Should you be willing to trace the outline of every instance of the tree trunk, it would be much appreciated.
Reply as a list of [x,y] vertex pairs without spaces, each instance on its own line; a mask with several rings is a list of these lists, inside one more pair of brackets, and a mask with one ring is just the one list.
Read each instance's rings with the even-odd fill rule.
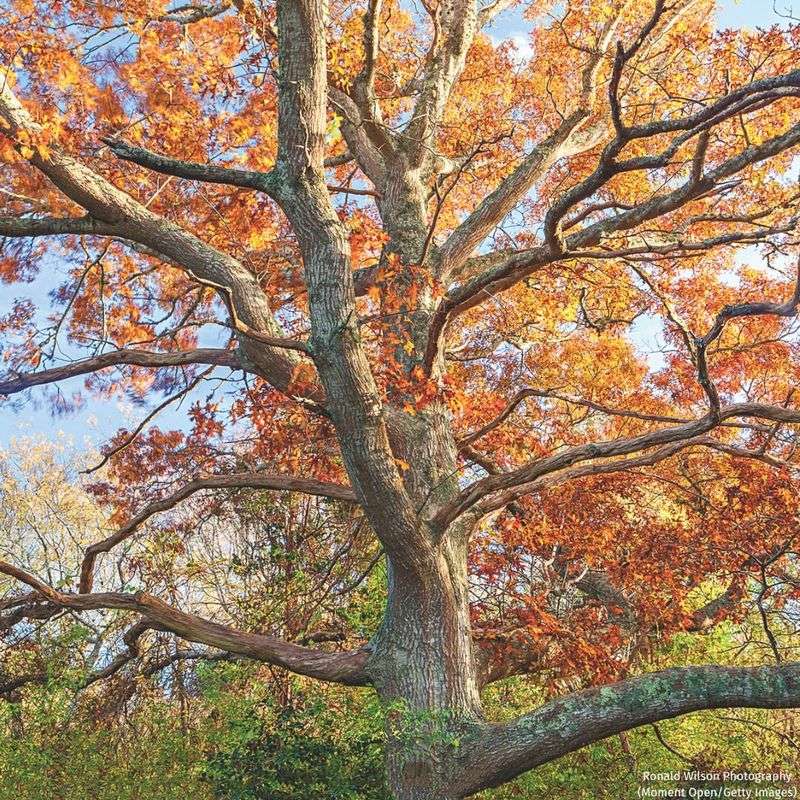
[[389,601],[384,621],[372,644],[372,652],[367,669],[385,705],[388,743],[387,766],[389,784],[398,800],[449,800],[458,796],[451,791],[454,777],[462,770],[458,753],[462,735],[480,723],[481,714],[478,679],[470,626],[465,555],[446,538],[438,547],[434,569],[422,578],[400,574],[391,563],[389,570]]

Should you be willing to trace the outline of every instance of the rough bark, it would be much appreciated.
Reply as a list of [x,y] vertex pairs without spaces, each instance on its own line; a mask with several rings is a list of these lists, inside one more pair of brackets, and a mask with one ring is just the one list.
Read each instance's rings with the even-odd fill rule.
[[797,707],[800,702],[800,663],[779,666],[744,668],[702,666],[671,669],[636,677],[614,684],[574,694],[555,701],[508,724],[475,728],[465,745],[463,757],[468,765],[467,773],[457,787],[455,796],[462,797],[503,783],[526,771],[594,742],[636,727],[700,710],[741,707],[776,709]]
[[444,542],[436,556],[435,569],[422,581],[401,580],[390,568],[389,600],[382,626],[370,644],[371,653],[365,669],[386,706],[388,742],[387,763],[389,781],[398,800],[418,800],[450,797],[449,789],[455,777],[454,765],[449,756],[452,740],[463,727],[474,725],[481,715],[478,676],[470,623],[464,553]]

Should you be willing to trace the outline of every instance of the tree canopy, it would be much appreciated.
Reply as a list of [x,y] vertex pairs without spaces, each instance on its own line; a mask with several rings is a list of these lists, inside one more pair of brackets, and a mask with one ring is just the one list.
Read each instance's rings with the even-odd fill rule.
[[[0,626],[13,641],[23,626],[71,614],[120,624],[118,647],[93,678],[104,679],[136,662],[142,637],[171,634],[208,653],[254,659],[313,679],[374,688],[386,709],[388,785],[398,800],[464,797],[629,728],[712,707],[800,707],[800,670],[780,644],[796,618],[798,509],[796,451],[800,253],[797,247],[800,24],[718,31],[711,1],[427,2],[288,0],[199,4],[4,0],[0,41],[0,276],[17,297],[0,321],[6,370],[0,388],[9,408],[35,394],[63,413],[99,399],[127,398],[140,410],[138,422],[118,432],[86,472],[100,515],[96,537],[57,548],[7,547],[0,570],[8,579]],[[751,614],[761,623],[748,643],[761,657],[742,666],[709,664],[643,672],[654,646]],[[557,698],[506,723],[487,720],[480,692],[493,681],[528,675]],[[386,571],[380,606],[359,617],[350,600],[380,568]],[[531,29],[527,50],[501,34],[510,13]],[[186,408],[186,424],[170,430],[158,416]],[[281,618],[258,613],[280,596]]]

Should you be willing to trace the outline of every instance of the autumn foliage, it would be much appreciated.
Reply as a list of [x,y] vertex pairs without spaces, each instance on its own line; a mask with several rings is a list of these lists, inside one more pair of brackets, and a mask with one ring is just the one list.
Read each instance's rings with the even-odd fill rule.
[[[118,431],[90,470],[91,491],[121,535],[91,561],[65,569],[59,591],[93,598],[89,590],[123,592],[105,566],[124,546],[131,585],[226,623],[239,622],[171,583],[136,551],[170,510],[171,547],[190,550],[199,524],[262,489],[324,496],[338,546],[358,541],[350,578],[375,565],[384,551],[409,586],[464,547],[477,683],[525,673],[553,694],[629,676],[676,633],[700,632],[756,609],[764,624],[753,647],[769,662],[784,663],[774,626],[800,597],[797,550],[798,299],[798,147],[800,143],[800,26],[792,19],[768,28],[717,31],[713,1],[656,3],[593,0],[469,3],[332,2],[325,14],[317,2],[199,4],[11,0],[0,5],[1,276],[10,300],[0,320],[8,399],[31,388],[62,412],[99,399],[132,401],[141,422]],[[276,633],[293,640],[332,623],[323,599],[312,614],[301,602]],[[373,631],[341,624],[324,653],[363,654]],[[159,612],[155,623],[193,641],[213,642]],[[30,589],[55,606],[65,602],[28,580],[43,564],[18,564]],[[529,53],[502,33],[509,18],[527,29]],[[356,662],[343,682],[376,683]],[[156,614],[115,599],[117,610]]]

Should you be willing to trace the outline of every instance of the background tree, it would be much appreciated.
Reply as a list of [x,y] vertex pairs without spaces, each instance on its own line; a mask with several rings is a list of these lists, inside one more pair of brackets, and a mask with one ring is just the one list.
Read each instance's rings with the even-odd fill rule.
[[[155,800],[179,798],[254,800],[277,798],[297,800],[322,796],[350,800],[385,800],[382,719],[374,694],[300,679],[284,671],[208,648],[181,644],[169,633],[147,631],[133,639],[125,613],[67,613],[17,621],[1,634],[0,667],[0,799],[33,800],[49,793],[69,800],[88,800],[99,793],[126,800],[147,796]],[[180,600],[184,606],[222,612],[247,630],[270,631],[317,643],[361,635],[378,622],[386,576],[363,542],[328,512],[323,525],[312,500],[295,496],[241,496],[205,509],[195,508],[192,539],[179,539],[183,514],[117,555],[113,569],[120,578]],[[82,543],[97,538],[96,524],[103,516],[81,485],[79,470],[97,461],[95,456],[74,457],[67,446],[24,438],[3,454],[1,547],[32,569],[48,570],[54,584],[61,565],[74,564]],[[347,533],[326,549],[337,533]]]
[[[162,406],[208,384],[206,397],[192,405],[187,433],[149,427],[157,405],[134,431],[122,431],[104,453],[109,475],[94,491],[114,508],[118,530],[89,545],[78,570],[33,571],[18,554],[0,569],[27,588],[5,600],[9,628],[26,619],[113,609],[130,617],[124,660],[147,631],[163,632],[325,681],[374,687],[387,709],[388,782],[397,798],[463,798],[614,733],[701,709],[735,707],[784,708],[800,706],[800,665],[785,662],[771,615],[796,594],[794,452],[796,355],[791,326],[800,298],[795,239],[799,28],[716,33],[709,2],[599,3],[518,6],[534,23],[531,58],[522,64],[509,43],[494,46],[485,29],[513,2],[425,4],[419,14],[392,2],[326,6],[318,0],[173,6],[69,3],[43,5],[5,2],[0,108],[5,206],[3,276],[11,283],[38,275],[49,285],[55,312],[46,319],[24,298],[3,318],[9,372],[0,385],[6,396],[84,374],[91,393],[166,394]],[[353,536],[374,535],[387,559],[387,597],[380,625],[351,650],[290,641],[299,631],[246,632],[228,608],[205,614],[179,606],[181,596],[101,571],[151,518],[202,492],[244,489],[299,493],[352,506]],[[695,666],[626,678],[656,640],[678,630],[699,629],[753,602],[771,665],[752,667]],[[486,720],[480,689],[497,678],[533,671],[562,696],[507,723]],[[661,360],[642,353],[642,326],[664,331]],[[714,579],[718,594],[692,607],[693,594]]]

